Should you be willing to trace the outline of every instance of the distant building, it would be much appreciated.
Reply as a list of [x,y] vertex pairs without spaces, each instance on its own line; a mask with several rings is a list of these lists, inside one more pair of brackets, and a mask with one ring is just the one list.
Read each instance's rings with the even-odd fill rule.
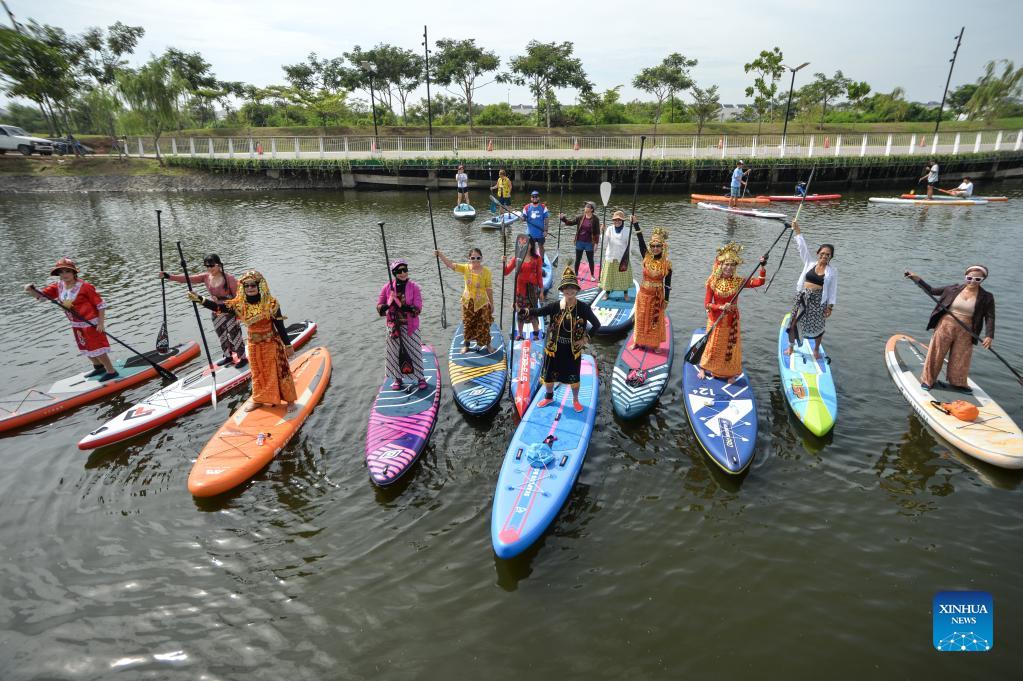
[[717,120],[720,122],[730,121],[736,119],[741,113],[744,105],[730,104],[723,104],[719,111]]
[[517,104],[511,106],[512,111],[519,114],[530,117],[535,113],[536,109],[535,105],[527,104]]

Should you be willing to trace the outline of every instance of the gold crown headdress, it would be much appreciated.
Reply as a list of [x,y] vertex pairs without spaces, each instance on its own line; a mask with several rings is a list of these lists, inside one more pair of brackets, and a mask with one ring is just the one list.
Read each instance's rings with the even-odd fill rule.
[[744,247],[737,243],[731,242],[717,249],[717,254],[715,262],[718,264],[731,263],[737,265],[742,264],[744,261],[741,256]]

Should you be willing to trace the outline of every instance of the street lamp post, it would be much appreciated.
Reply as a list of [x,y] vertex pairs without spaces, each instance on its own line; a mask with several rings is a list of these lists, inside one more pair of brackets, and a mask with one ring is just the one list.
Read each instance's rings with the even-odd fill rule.
[[787,103],[783,128],[783,138],[782,142],[784,145],[787,132],[787,127],[789,116],[794,85],[794,80],[796,72],[809,65],[809,62],[805,62],[799,66],[794,68],[783,65],[782,66],[792,72],[792,77],[790,83],[790,90]]
[[958,51],[960,47],[962,38],[966,27],[962,27],[957,39],[957,43],[950,62],[950,67],[938,114],[934,133],[936,141],[942,117],[943,109],[947,94]]
[[425,54],[425,71],[427,102],[428,124],[428,136],[432,138],[432,107],[430,95],[430,85],[429,52],[427,33],[427,26],[424,24],[424,39],[423,43]]
[[362,69],[368,74],[371,94],[371,112],[373,121],[374,133],[374,147],[379,150],[378,141],[378,135],[377,122],[375,108],[375,94],[373,80],[373,75],[375,72],[375,66],[371,63],[367,61],[362,61],[361,64]]

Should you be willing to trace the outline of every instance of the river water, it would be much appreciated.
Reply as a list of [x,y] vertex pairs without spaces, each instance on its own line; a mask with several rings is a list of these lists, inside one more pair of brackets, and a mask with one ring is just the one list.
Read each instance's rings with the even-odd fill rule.
[[[43,385],[87,366],[73,354],[66,320],[20,292],[24,282],[44,283],[56,257],[69,254],[109,302],[109,331],[149,349],[159,326],[160,306],[154,209],[162,209],[169,270],[180,239],[195,269],[206,251],[219,251],[231,271],[260,268],[290,319],[314,319],[335,363],[326,396],[292,442],[254,482],[226,496],[197,502],[185,490],[191,462],[245,391],[145,436],[87,454],[74,446],[81,436],[159,387],[155,381],[0,439],[0,679],[272,679],[571,678],[892,678],[1007,677],[1018,672],[1023,605],[1019,560],[1023,552],[1023,475],[982,464],[937,442],[900,395],[883,365],[883,342],[896,331],[922,337],[932,303],[900,274],[908,266],[933,284],[959,282],[966,264],[987,263],[999,313],[995,347],[1018,366],[1023,365],[1023,301],[1018,272],[1023,256],[1023,186],[984,187],[1015,200],[974,208],[877,206],[855,193],[838,204],[805,206],[801,221],[809,242],[832,241],[840,274],[839,300],[825,337],[838,383],[840,417],[832,435],[820,440],[798,427],[782,397],[774,348],[779,320],[791,304],[798,260],[794,244],[772,289],[742,296],[745,366],[756,392],[761,427],[755,461],[745,479],[727,479],[702,455],[681,408],[681,354],[659,407],[648,417],[626,424],[613,418],[608,386],[602,384],[597,428],[579,479],[564,509],[540,543],[513,561],[496,560],[489,539],[491,500],[503,453],[516,424],[508,401],[489,419],[468,418],[457,411],[445,382],[440,419],[427,452],[399,485],[382,491],[369,482],[362,452],[367,416],[382,374],[382,324],[372,306],[386,275],[376,222],[385,221],[391,257],[406,257],[426,296],[423,339],[444,350],[455,329],[440,326],[441,302],[425,204],[419,192],[28,196],[0,198],[0,345],[4,391]],[[682,195],[640,196],[639,213],[646,227],[667,226],[675,272],[670,308],[679,344],[702,319],[703,287],[716,246],[730,239],[746,243],[749,263],[778,236],[779,224],[694,209]],[[994,650],[974,655],[938,654],[931,645],[931,601],[936,591],[991,591],[995,609]],[[496,269],[502,238],[450,219],[448,202],[436,197],[438,241],[453,257],[478,244]],[[972,376],[1019,421],[1023,418],[1023,390],[989,353],[975,354]],[[168,306],[171,342],[197,338],[182,286],[171,285]],[[608,376],[622,339],[597,339],[594,350],[602,376]],[[460,279],[446,270],[448,318],[456,321]],[[596,195],[565,196],[566,208]],[[779,263],[784,240],[772,252],[770,271]],[[625,187],[611,206],[630,203]]]

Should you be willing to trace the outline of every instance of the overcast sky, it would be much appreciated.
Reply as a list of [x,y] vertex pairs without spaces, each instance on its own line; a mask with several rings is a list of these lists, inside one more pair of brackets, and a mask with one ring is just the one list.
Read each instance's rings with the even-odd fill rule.
[[[374,2],[290,0],[280,2],[220,0],[6,0],[20,22],[31,18],[78,33],[91,26],[106,26],[118,20],[147,30],[131,62],[138,63],[170,46],[202,53],[220,79],[266,85],[284,82],[281,65],[302,62],[311,50],[323,57],[339,56],[356,45],[367,48],[381,42],[421,51],[423,25],[428,25],[431,43],[440,38],[473,38],[498,54],[504,70],[509,59],[523,51],[528,41],[572,41],[590,79],[601,90],[621,84],[625,100],[641,95],[630,84],[635,73],[676,51],[700,62],[691,72],[699,86],[719,85],[722,103],[745,102],[744,89],[753,82],[742,67],[762,50],[778,46],[791,67],[808,60],[811,65],[796,76],[796,88],[821,71],[830,75],[840,68],[847,77],[868,81],[877,92],[903,86],[910,101],[940,100],[956,35],[967,24],[951,86],[975,81],[989,59],[1009,59],[1023,65],[1020,34],[1023,5],[1015,0],[901,2],[897,0],[862,0],[842,3],[807,0],[763,0],[747,2],[685,2],[678,0],[637,0],[626,2],[560,0],[473,2],[378,0]],[[527,89],[494,84],[479,90],[476,101],[526,103],[531,99]]]

